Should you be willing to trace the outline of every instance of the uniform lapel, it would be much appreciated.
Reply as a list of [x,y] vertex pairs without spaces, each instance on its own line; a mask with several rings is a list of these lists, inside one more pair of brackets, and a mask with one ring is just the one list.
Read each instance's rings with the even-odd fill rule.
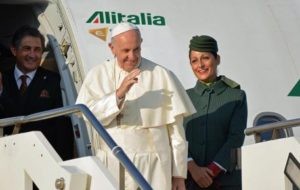
[[[14,70],[11,70],[8,74],[7,76],[8,80],[7,78],[7,83],[5,84],[7,87],[8,91],[12,93],[13,96],[17,96],[19,94],[19,90],[17,84],[17,83],[14,76]],[[4,81],[5,83],[5,78]]]

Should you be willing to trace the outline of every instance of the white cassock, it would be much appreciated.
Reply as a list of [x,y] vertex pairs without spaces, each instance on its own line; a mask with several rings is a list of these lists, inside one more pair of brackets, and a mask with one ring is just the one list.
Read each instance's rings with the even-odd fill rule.
[[[138,83],[134,84],[127,94],[120,109],[117,104],[116,90],[128,73],[120,68],[115,60],[108,61],[93,68],[87,75],[80,90],[77,101],[88,106],[115,141],[125,152],[144,177],[150,184],[154,190],[167,190],[171,189],[171,182],[172,176],[186,178],[187,172],[187,145],[183,125],[183,118],[195,112],[195,109],[180,82],[172,72],[146,59],[142,58],[139,68],[142,71],[138,77]],[[106,165],[111,170],[118,167],[113,162],[111,151],[106,146],[95,130],[89,127],[89,132],[94,152]],[[137,189],[137,186],[127,174],[125,177],[125,189],[132,190]]]

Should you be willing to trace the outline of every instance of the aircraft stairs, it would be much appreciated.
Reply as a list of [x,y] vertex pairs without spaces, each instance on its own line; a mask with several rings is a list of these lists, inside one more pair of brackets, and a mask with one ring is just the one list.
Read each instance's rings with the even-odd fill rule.
[[[300,166],[299,162],[300,158],[300,137],[293,136],[292,128],[300,126],[300,119],[294,119],[290,120],[282,119],[274,122],[274,118],[282,118],[280,115],[272,112],[265,112],[258,115],[260,116],[264,115],[265,117],[258,127],[254,121],[254,126],[246,129],[245,132],[246,135],[254,135],[256,143],[242,146],[241,162],[242,170],[242,184],[243,190],[263,190],[267,189],[278,190],[300,190]],[[266,139],[267,136],[270,139]]]
[[10,118],[0,119],[0,127],[15,125],[15,128],[21,127],[21,124],[60,116],[73,114],[80,118],[83,114],[103,139],[111,150],[115,157],[119,160],[121,169],[119,181],[110,173],[97,157],[93,156],[87,156],[62,162],[62,160],[42,134],[41,132],[31,132],[6,136],[0,138],[0,179],[1,177],[0,189],[25,190],[32,190],[32,180],[37,185],[39,189],[46,190],[51,190],[55,189],[64,190],[93,190],[104,189],[109,190],[124,189],[124,181],[121,177],[122,171],[127,171],[134,179],[141,189],[146,190],[152,189],[148,183],[129,159],[122,149],[115,142],[88,108],[84,105],[77,105],[69,106],[41,112],[26,116],[19,116]]

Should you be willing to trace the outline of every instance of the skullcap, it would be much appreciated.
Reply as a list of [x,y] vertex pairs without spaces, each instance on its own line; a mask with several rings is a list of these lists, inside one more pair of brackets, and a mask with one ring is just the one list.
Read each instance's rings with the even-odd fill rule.
[[212,52],[216,53],[218,52],[218,48],[217,41],[213,38],[209,36],[205,35],[200,35],[202,36],[195,36],[190,40],[190,44],[189,46],[190,50],[192,50],[202,52]]
[[111,37],[114,37],[122,33],[132,30],[139,30],[138,27],[131,23],[127,22],[124,22],[120,23],[113,28],[111,33]]

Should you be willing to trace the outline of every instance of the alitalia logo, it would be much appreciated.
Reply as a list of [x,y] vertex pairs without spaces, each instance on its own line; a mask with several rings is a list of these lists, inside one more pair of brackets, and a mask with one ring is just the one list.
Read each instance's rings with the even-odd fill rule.
[[[96,11],[87,19],[86,23],[99,24],[117,24],[126,21],[132,23],[136,25],[148,25],[161,26],[165,26],[166,24],[166,19],[162,16],[158,15],[154,15],[150,13],[127,14],[111,11],[112,12],[107,11]],[[99,28],[89,29],[89,33],[96,37],[102,39],[100,40],[106,41],[108,35],[109,29],[108,27],[102,27],[104,28]]]
[[128,15],[121,13],[117,12],[101,11],[96,11],[90,16],[86,22],[88,23],[92,23],[97,24],[97,23],[108,24],[116,24],[125,21],[138,25],[149,25],[164,26],[166,25],[166,21],[164,17],[162,16],[157,15],[153,15],[150,13],[126,14]]

